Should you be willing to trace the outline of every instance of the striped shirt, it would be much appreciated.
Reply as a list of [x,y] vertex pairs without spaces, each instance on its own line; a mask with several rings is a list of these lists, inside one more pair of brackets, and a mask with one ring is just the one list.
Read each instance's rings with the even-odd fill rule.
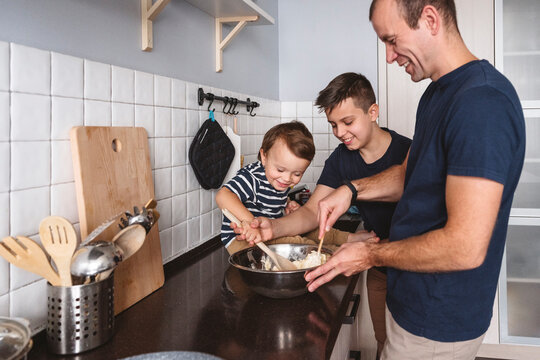
[[[260,161],[258,161],[241,168],[232,179],[223,186],[238,196],[245,207],[256,217],[278,218],[283,216],[285,208],[287,204],[287,196],[290,189],[283,191],[277,191],[269,182],[266,177],[264,167]],[[230,220],[224,216],[221,229],[221,240],[226,247],[236,236],[230,225]]]

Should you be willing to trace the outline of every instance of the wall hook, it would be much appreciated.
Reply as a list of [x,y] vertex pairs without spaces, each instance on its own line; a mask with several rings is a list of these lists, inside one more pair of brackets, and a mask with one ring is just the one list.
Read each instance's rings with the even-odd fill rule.
[[223,99],[224,105],[222,111],[224,114],[228,114],[227,110],[226,112],[227,105],[232,105],[231,103],[231,99],[228,97],[227,96],[223,97]]
[[215,108],[211,110],[210,109],[211,106],[214,100],[214,95],[212,94],[207,94],[208,96],[209,103],[208,107],[208,111],[213,111],[211,112],[215,111]]

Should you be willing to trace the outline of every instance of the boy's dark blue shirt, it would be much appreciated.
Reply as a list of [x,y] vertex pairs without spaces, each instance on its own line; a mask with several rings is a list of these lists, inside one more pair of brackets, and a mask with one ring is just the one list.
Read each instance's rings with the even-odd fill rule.
[[[392,140],[385,154],[375,162],[368,164],[363,159],[358,150],[350,151],[344,144],[340,144],[333,152],[326,161],[321,175],[317,184],[325,185],[334,188],[342,186],[344,182],[371,176],[381,172],[394,165],[402,164],[405,159],[411,143],[411,140],[391,130],[381,128],[390,133]],[[364,227],[368,230],[372,230],[382,239],[388,238],[392,215],[395,209],[396,203],[384,202],[355,202],[356,205],[364,222]]]
[[505,241],[510,210],[514,191],[517,185],[523,164],[525,147],[525,126],[520,101],[511,83],[491,65],[486,60],[469,62],[430,84],[419,102],[415,131],[407,165],[404,192],[396,208],[391,226],[390,241],[397,241],[444,227],[447,220],[445,196],[446,179],[448,175],[480,177],[492,180],[504,185],[501,205],[484,263],[479,267],[471,270],[442,273],[417,273],[388,268],[388,284],[387,305],[397,323],[411,333],[437,341],[452,342],[474,339],[483,334],[489,326]]

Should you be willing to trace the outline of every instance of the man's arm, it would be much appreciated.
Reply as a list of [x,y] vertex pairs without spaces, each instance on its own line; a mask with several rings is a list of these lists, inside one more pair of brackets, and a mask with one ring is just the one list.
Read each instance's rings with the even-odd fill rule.
[[459,176],[447,176],[446,201],[448,219],[444,227],[421,235],[389,243],[361,242],[344,244],[327,263],[306,274],[306,280],[310,281],[309,290],[313,291],[319,286],[329,281],[339,274],[351,275],[374,266],[386,266],[408,271],[423,272],[440,272],[466,270],[480,266],[485,258],[500,206],[503,189],[503,185],[494,181],[482,178]]
[[[369,177],[351,181],[357,192],[357,200],[395,202],[399,200],[403,192],[406,169],[409,153],[402,164],[393,166],[375,175]],[[320,232],[319,237],[322,235],[323,231],[327,231],[331,228],[341,215],[345,213],[349,208],[352,195],[351,189],[344,185],[338,188],[318,203],[318,219]]]

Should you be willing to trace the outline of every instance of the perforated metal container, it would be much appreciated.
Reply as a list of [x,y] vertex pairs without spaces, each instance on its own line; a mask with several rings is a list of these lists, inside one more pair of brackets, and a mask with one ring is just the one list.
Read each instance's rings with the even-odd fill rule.
[[48,310],[47,315],[48,320],[47,327],[47,344],[50,351],[56,354],[77,354],[97,347],[108,341],[112,337],[114,328],[114,280],[112,275],[107,279],[89,284],[67,287],[53,286],[47,283]]

